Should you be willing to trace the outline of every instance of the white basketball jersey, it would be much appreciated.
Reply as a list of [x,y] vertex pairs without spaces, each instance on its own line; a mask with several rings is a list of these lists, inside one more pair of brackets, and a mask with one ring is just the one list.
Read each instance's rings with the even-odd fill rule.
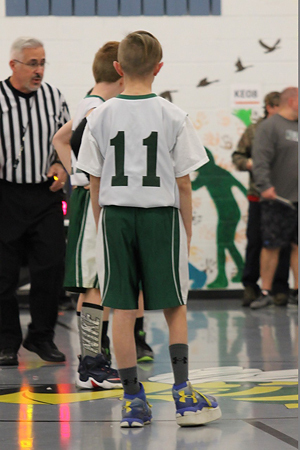
[[[92,95],[88,95],[81,100],[77,107],[73,120],[72,127],[73,132],[84,118],[89,111],[103,104],[104,100],[99,96]],[[72,186],[84,186],[89,184],[88,177],[76,168],[77,161],[76,157],[72,151],[71,154],[72,169],[71,182]]]
[[87,118],[88,124],[83,135],[82,148],[86,150],[79,153],[77,167],[93,175],[101,178],[99,202],[101,206],[112,205],[146,208],[172,206],[179,208],[179,195],[176,179],[185,175],[205,164],[208,160],[205,150],[185,112],[166,100],[153,94],[139,96],[127,96],[121,95],[108,101],[102,106],[94,110]]

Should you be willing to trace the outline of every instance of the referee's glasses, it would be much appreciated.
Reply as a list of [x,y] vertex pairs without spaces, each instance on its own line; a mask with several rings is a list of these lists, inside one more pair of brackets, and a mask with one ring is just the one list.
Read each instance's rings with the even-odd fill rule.
[[39,62],[35,60],[28,62],[30,63],[25,63],[18,60],[14,59],[14,61],[27,66],[34,70],[35,68],[36,70],[39,66],[43,68],[44,68],[46,64],[46,61],[44,60],[40,62]]

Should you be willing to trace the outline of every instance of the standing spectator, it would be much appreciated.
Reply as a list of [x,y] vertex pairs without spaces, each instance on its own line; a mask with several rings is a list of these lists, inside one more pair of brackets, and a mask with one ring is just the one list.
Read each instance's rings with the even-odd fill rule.
[[290,263],[294,278],[294,290],[292,298],[297,303],[298,293],[298,161],[298,88],[290,87],[281,92],[280,103],[278,113],[261,123],[257,130],[253,147],[253,168],[254,180],[262,198],[261,207],[262,247],[260,263],[260,272],[262,283],[261,296],[249,305],[254,309],[265,307],[273,302],[270,294],[275,273],[278,264],[280,249],[291,244],[291,256]]
[[[249,125],[241,137],[236,150],[232,156],[232,160],[237,169],[241,171],[249,171],[250,177],[250,181],[247,196],[249,201],[247,231],[247,242],[245,262],[243,273],[242,281],[245,288],[243,295],[243,306],[250,306],[251,302],[257,299],[260,294],[260,289],[258,282],[260,275],[260,255],[262,246],[261,229],[261,211],[260,194],[256,187],[253,179],[252,168],[253,164],[252,157],[252,150],[255,133],[258,125],[268,118],[277,113],[279,107],[280,93],[275,91],[267,94],[264,99],[264,117],[253,124]],[[288,282],[289,272],[290,245],[281,249],[278,267],[275,274],[272,289],[274,296],[274,302],[279,305],[286,304],[288,300],[289,286]]]
[[69,118],[68,108],[63,96],[58,89],[42,81],[46,63],[43,43],[34,38],[20,37],[12,44],[9,64],[13,74],[0,84],[0,262],[0,365],[18,365],[17,353],[22,342],[22,333],[20,324],[18,302],[15,294],[20,268],[22,251],[26,252],[29,267],[31,284],[30,295],[30,306],[31,320],[23,346],[28,350],[36,353],[44,360],[54,362],[65,362],[65,355],[59,351],[53,341],[58,309],[58,303],[63,281],[65,246],[62,206],[62,188],[66,180],[66,174],[62,166],[56,159],[56,153],[51,143],[53,135]]

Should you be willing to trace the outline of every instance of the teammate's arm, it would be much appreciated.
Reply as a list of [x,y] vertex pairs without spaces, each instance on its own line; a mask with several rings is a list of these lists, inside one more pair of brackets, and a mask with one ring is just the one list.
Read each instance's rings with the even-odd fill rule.
[[[69,174],[71,174],[71,150],[73,146],[71,144],[71,139],[73,139],[74,151],[76,158],[78,157],[79,150],[83,133],[86,123],[86,118],[81,122],[78,126],[73,134],[72,131],[73,120],[70,120],[60,128],[54,136],[52,142],[61,162]],[[95,108],[91,108],[88,112],[85,117],[87,117],[93,110]],[[74,136],[75,134],[75,140]]]
[[184,176],[176,179],[179,191],[180,201],[180,210],[186,232],[187,236],[188,244],[188,253],[190,249],[190,245],[192,234],[192,190],[191,183],[189,174]]
[[71,150],[70,141],[72,134],[72,120],[70,120],[60,128],[54,136],[52,142],[61,162],[65,168],[68,173],[71,174]]

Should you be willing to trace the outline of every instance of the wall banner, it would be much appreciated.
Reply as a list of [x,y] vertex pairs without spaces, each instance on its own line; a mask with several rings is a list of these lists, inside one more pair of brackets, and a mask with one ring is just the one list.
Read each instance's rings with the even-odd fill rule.
[[232,108],[236,109],[255,108],[260,108],[262,105],[262,92],[260,84],[254,84],[248,83],[246,84],[237,84],[231,85],[231,104]]

